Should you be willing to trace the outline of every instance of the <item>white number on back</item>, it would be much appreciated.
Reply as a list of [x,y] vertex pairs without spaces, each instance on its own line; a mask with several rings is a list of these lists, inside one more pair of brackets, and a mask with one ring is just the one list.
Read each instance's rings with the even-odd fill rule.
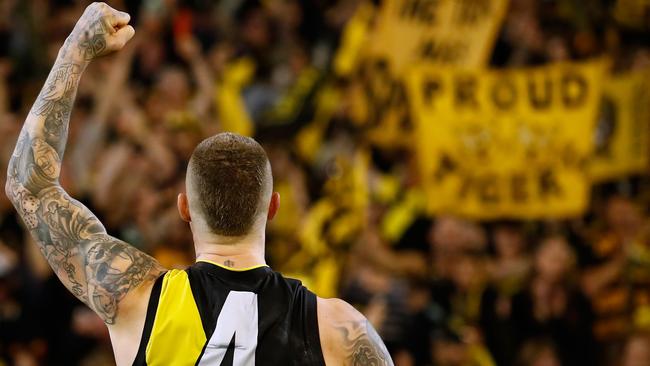
[[233,366],[254,366],[258,332],[258,307],[257,294],[250,292],[231,291],[228,296],[219,315],[214,332],[207,345],[204,353],[197,366],[220,366],[234,336],[234,349]]

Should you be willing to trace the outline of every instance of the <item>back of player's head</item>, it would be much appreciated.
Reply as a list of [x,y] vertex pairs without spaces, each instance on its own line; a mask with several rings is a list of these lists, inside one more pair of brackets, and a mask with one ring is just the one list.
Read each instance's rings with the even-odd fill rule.
[[260,215],[266,215],[272,192],[272,175],[268,158],[263,148],[254,139],[231,133],[222,133],[205,139],[197,146],[192,155],[188,166],[187,179],[187,187],[190,206],[202,216],[209,229],[217,235],[230,236],[243,236],[250,232]]

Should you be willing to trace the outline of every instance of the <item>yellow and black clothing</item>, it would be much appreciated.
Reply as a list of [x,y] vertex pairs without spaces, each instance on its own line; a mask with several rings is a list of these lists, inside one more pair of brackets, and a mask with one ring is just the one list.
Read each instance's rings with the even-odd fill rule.
[[212,262],[200,261],[184,270],[172,270],[159,277],[154,285],[149,303],[141,342],[134,366],[229,365],[325,365],[320,344],[318,325],[316,296],[302,285],[300,281],[285,278],[265,265],[244,270],[232,270]]

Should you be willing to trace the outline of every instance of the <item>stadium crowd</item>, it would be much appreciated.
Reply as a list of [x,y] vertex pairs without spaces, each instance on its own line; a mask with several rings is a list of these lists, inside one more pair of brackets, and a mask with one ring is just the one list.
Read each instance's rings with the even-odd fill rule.
[[[267,261],[274,269],[298,277],[321,296],[339,296],[355,305],[375,324],[398,365],[650,365],[650,185],[647,176],[633,176],[594,187],[591,207],[583,217],[567,220],[474,222],[451,216],[429,217],[425,214],[412,152],[405,149],[383,149],[368,142],[362,128],[350,121],[350,107],[346,93],[356,82],[333,75],[331,66],[346,24],[363,0],[347,1],[303,0],[115,0],[108,3],[131,14],[138,35],[124,51],[97,61],[84,73],[71,123],[62,179],[63,187],[97,213],[112,234],[154,255],[164,266],[180,268],[194,262],[190,231],[176,212],[176,194],[183,190],[185,165],[195,145],[205,137],[227,129],[251,133],[268,149],[283,207],[268,231]],[[65,291],[25,232],[9,201],[0,195],[0,365],[113,365],[108,333],[101,320]],[[490,62],[493,67],[523,66],[609,54],[620,71],[650,66],[650,33],[618,25],[611,17],[612,1],[512,0]],[[4,172],[24,119],[62,43],[87,2],[78,0],[0,0],[0,171]]]

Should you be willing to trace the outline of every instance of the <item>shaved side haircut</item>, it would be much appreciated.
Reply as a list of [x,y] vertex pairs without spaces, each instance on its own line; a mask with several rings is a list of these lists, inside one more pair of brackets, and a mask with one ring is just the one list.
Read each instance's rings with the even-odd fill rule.
[[206,139],[197,146],[192,155],[188,167],[188,187],[191,191],[190,196],[194,206],[200,209],[209,228],[217,235],[230,236],[242,236],[249,233],[257,217],[268,202],[272,188],[272,178],[269,161],[265,151],[256,141],[250,138],[231,133],[221,133]]

